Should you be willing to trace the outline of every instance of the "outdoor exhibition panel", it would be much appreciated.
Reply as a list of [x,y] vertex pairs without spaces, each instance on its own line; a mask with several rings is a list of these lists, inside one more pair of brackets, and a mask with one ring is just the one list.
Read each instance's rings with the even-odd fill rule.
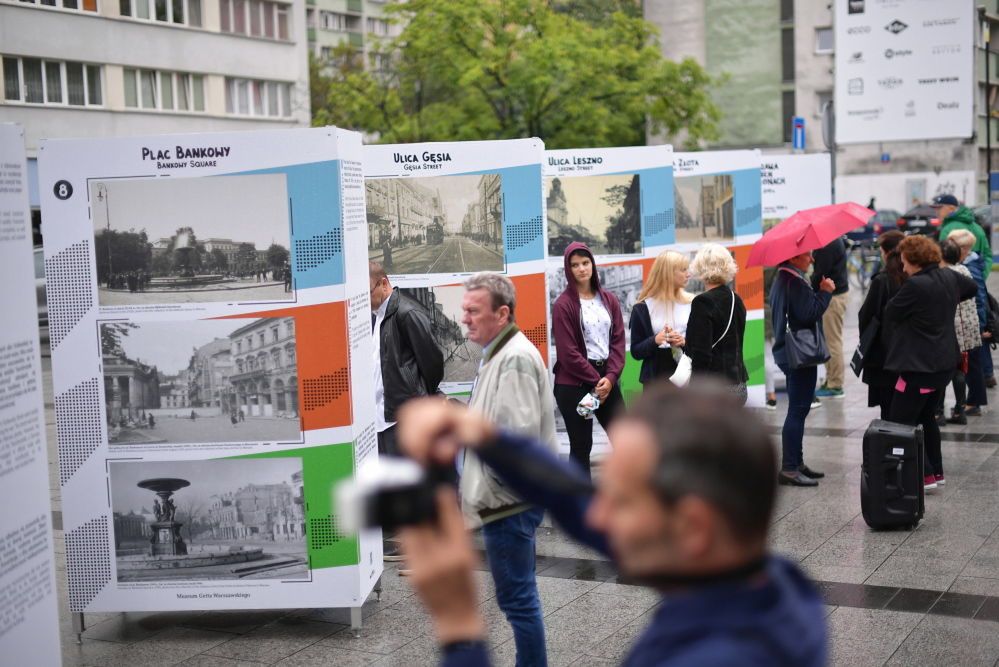
[[[653,258],[675,241],[672,146],[648,146],[559,150],[546,151],[544,171],[548,261],[548,309],[565,289],[564,250],[573,241],[585,242],[594,254],[602,287],[611,291],[619,300],[626,329],[626,346],[630,346],[629,319]],[[625,398],[642,390],[638,378],[641,364],[628,353],[619,383]],[[556,423],[563,453],[568,453],[568,441],[561,413],[556,409]],[[599,454],[606,450],[603,440],[598,438],[593,452]],[[555,361],[555,346],[553,338],[550,342],[551,367]]]
[[[711,151],[687,153],[674,153],[675,224],[676,228],[675,249],[693,257],[702,244],[709,242],[718,243],[730,249],[739,267],[733,286],[745,303],[747,318],[744,340],[744,363],[749,374],[747,406],[763,407],[765,400],[763,301],[764,296],[762,268],[745,268],[752,244],[762,236],[761,173],[761,153],[757,150],[738,151]],[[702,290],[704,286],[693,280],[688,289],[694,292]]]
[[55,401],[71,612],[361,606],[382,570],[380,534],[345,535],[337,526],[332,488],[376,451],[370,396],[370,320],[360,134],[329,128],[44,142],[40,151],[40,180],[46,225],[45,258],[49,300]]
[[368,257],[384,266],[393,286],[425,309],[444,359],[443,392],[456,397],[469,395],[483,353],[480,346],[467,340],[462,318],[463,280],[475,272],[492,271],[507,275],[517,288],[516,323],[547,359],[548,320],[545,293],[545,242],[541,173],[544,148],[540,139],[512,140],[365,146],[363,150],[368,229]]
[[[763,230],[767,230],[799,211],[831,204],[831,159],[828,153],[815,154],[761,155]],[[769,344],[765,350],[765,370],[772,380],[784,376],[773,360]],[[769,302],[769,287],[777,268],[764,268],[764,304]],[[771,324],[764,321],[767,340],[772,343]],[[765,306],[765,314],[769,316],[769,308]]]
[[971,0],[921,1],[844,0],[835,2],[835,131],[837,144],[972,137],[973,132],[976,80],[975,3]]
[[0,335],[0,508],[0,649],[0,663],[14,665],[60,666],[61,660],[56,589],[40,360],[39,310],[35,294],[26,164],[23,130],[19,125],[0,124],[0,261],[0,280],[3,284],[2,309],[5,320]]

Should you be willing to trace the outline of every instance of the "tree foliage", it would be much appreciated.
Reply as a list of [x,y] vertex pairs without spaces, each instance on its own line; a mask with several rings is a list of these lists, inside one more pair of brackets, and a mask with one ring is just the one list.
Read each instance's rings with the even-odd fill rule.
[[101,348],[103,354],[114,355],[122,355],[123,353],[121,346],[122,339],[127,336],[132,329],[138,328],[138,324],[127,322],[112,322],[101,324],[100,329]]
[[95,260],[99,282],[106,282],[109,273],[127,273],[132,271],[143,270],[148,271],[152,257],[152,248],[145,231],[122,231],[103,229],[97,232],[95,236]]
[[266,252],[267,262],[270,267],[275,268],[281,268],[289,258],[289,251],[283,245],[271,243]]
[[[318,87],[313,115],[314,125],[331,124],[363,130],[385,143],[508,138],[539,136],[549,148],[645,144],[646,128],[672,136],[684,131],[690,143],[715,137],[719,112],[707,92],[713,81],[691,58],[678,63],[662,58],[654,27],[632,11],[599,12],[608,4],[585,0],[411,0],[392,4],[387,10],[403,28],[398,36],[370,47],[370,67],[363,68],[355,51],[345,46],[335,51],[332,76],[325,77],[315,68],[313,81]],[[617,0],[623,8],[634,3]]]

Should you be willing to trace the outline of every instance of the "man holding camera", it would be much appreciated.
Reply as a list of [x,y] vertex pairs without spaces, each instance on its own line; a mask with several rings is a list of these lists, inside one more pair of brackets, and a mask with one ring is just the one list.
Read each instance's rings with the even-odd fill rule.
[[[400,456],[396,440],[396,411],[406,400],[435,394],[443,377],[443,356],[432,336],[431,324],[424,310],[417,303],[395,292],[382,265],[369,261],[370,294],[374,348],[375,419],[379,454]],[[386,561],[395,562],[403,559],[395,542],[387,539],[383,544],[383,556]]]
[[[558,459],[546,445],[497,427],[475,411],[435,401],[416,402],[404,408],[400,418],[400,442],[405,453],[423,463],[443,463],[467,447],[512,490],[551,512],[554,519],[579,541],[612,556],[623,575],[661,591],[665,599],[623,663],[627,665],[824,665],[826,660],[826,625],[821,597],[795,564],[767,552],[767,534],[776,488],[775,449],[763,425],[736,404],[723,388],[704,385],[680,391],[665,385],[645,392],[609,430],[613,449],[605,463],[595,492],[578,469]],[[446,667],[488,665],[485,625],[477,605],[472,570],[476,558],[450,488],[438,489],[437,522],[403,529],[401,539],[413,574],[412,583],[432,614]]]
[[[462,307],[468,340],[483,346],[483,355],[469,401],[469,407],[490,420],[552,452],[556,449],[553,396],[546,367],[537,349],[514,323],[515,291],[512,281],[500,274],[480,272],[466,281]],[[461,502],[466,515],[475,523],[480,523],[489,567],[495,583],[497,602],[513,629],[519,667],[542,667],[547,664],[543,621],[535,574],[535,533],[543,518],[543,510],[527,503],[498,480],[473,451],[459,458]],[[449,510],[462,522],[452,493]]]

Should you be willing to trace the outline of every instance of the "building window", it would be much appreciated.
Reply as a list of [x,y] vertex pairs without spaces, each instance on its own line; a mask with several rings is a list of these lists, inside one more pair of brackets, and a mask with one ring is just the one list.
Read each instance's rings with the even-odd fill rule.
[[201,0],[119,0],[120,15],[142,20],[154,20],[159,22],[196,27],[202,27],[202,15]]
[[794,0],[781,0],[781,22],[790,22],[794,20]]
[[289,40],[288,5],[264,0],[220,0],[220,27],[222,32],[274,39]]
[[53,61],[29,58],[4,57],[3,59],[4,79],[4,93],[6,101],[34,104],[84,106],[102,106],[101,66],[73,62]]
[[367,32],[379,36],[388,36],[389,32],[389,24],[386,20],[374,18],[367,18]]
[[322,11],[320,14],[320,27],[325,30],[340,32],[344,32],[348,31],[348,16],[334,12]]
[[286,336],[290,337],[294,335],[294,326],[293,321],[289,321],[285,323],[286,332]]
[[226,77],[226,112],[230,114],[258,117],[271,117],[275,118],[291,116],[291,84],[285,83],[231,78]]
[[832,91],[820,91],[816,93],[817,111],[816,117],[821,117],[826,104],[831,102],[833,98],[833,94]]
[[23,3],[49,7],[81,11],[98,12],[97,0],[61,0],[19,0]]
[[153,70],[125,68],[123,72],[125,92],[125,107],[167,111],[204,111],[204,83],[202,75],[182,73],[164,72]]
[[815,52],[818,53],[832,53],[834,49],[834,43],[833,30],[831,27],[815,28],[816,41]]
[[795,80],[795,56],[794,33],[793,27],[786,27],[781,30],[782,81],[789,84]]
[[272,342],[278,342],[279,338],[279,328],[276,326],[271,328],[272,336]]
[[795,114],[795,94],[794,90],[786,90],[782,92],[783,141],[790,144],[793,140],[792,119]]

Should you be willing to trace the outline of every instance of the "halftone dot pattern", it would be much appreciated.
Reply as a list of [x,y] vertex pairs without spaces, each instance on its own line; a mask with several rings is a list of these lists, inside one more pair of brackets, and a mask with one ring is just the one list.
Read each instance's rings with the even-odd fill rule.
[[69,608],[70,612],[83,612],[91,602],[111,580],[111,566],[109,537],[112,532],[107,515],[103,515],[85,523],[79,527],[65,532],[65,545],[67,569]]
[[313,517],[309,519],[307,534],[309,539],[309,545],[311,549],[317,550],[334,545],[343,539],[344,535],[339,526],[337,517],[332,514],[327,516]]
[[342,229],[334,229],[310,238],[295,240],[295,272],[303,272],[317,267],[341,255],[343,251],[342,236]]
[[100,394],[101,382],[97,377],[83,382],[56,396],[54,402],[57,418],[56,423],[61,485],[65,485],[75,473],[87,460],[102,442],[102,434],[103,414]]
[[656,236],[666,231],[674,228],[674,211],[672,209],[662,212],[644,216],[646,233],[649,236]]
[[542,236],[543,232],[543,228],[541,216],[536,216],[530,219],[510,226],[506,232],[506,248],[508,252],[516,250],[529,245]]
[[755,221],[761,219],[762,211],[761,203],[756,205],[738,209],[736,213],[736,228],[738,229],[749,225]]
[[331,374],[324,374],[314,378],[303,378],[303,401],[305,410],[313,410],[333,402],[349,390],[349,373],[347,368],[342,368]]
[[542,324],[528,329],[522,330],[524,334],[531,342],[533,344],[540,349],[548,345],[548,338],[546,330],[546,326]]
[[49,316],[50,341],[53,348],[58,346],[82,318],[95,305],[91,282],[90,269],[93,265],[89,242],[85,240],[71,245],[53,256],[45,259],[46,291]]

